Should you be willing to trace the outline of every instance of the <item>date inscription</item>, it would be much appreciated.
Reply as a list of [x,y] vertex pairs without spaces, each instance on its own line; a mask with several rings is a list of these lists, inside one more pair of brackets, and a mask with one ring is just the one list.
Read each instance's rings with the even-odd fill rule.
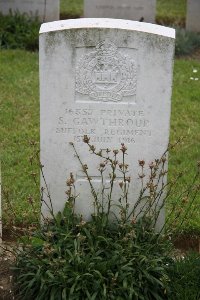
[[148,137],[150,138],[152,134],[150,122],[144,112],[145,111],[140,110],[102,109],[98,110],[87,108],[89,109],[71,109],[67,108],[62,116],[58,117],[56,132],[58,134],[65,134],[74,142],[82,142],[84,135],[88,135],[93,143],[111,143],[113,142],[131,144],[136,143],[138,139],[140,139],[143,137]]

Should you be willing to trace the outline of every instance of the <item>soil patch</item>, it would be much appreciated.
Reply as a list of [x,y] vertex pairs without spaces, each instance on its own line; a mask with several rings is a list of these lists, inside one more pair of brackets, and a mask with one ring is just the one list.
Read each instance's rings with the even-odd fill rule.
[[195,237],[188,235],[181,235],[174,238],[173,243],[176,249],[178,249],[184,252],[188,252],[191,251],[200,253],[200,237],[194,236]]
[[[9,300],[14,299],[13,288],[12,282],[13,274],[11,268],[12,265],[13,267],[14,259],[14,255],[10,252],[9,251],[13,246],[13,244],[3,243],[1,244],[0,245],[0,300]],[[8,251],[5,250],[8,249]]]
[[175,57],[179,59],[196,60],[199,60],[200,62],[200,48],[197,49],[193,51],[195,52],[192,52],[192,53],[188,55],[179,56]]

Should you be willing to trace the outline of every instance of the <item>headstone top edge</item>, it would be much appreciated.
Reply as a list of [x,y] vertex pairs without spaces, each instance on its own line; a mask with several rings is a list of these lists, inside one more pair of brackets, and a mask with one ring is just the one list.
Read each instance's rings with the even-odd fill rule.
[[168,27],[163,26],[149,23],[135,21],[119,19],[105,18],[81,18],[79,19],[73,19],[65,20],[43,23],[40,28],[40,34],[56,31],[60,31],[69,29],[88,28],[108,28],[130,30],[143,32],[153,34],[159,35],[175,39],[175,29]]

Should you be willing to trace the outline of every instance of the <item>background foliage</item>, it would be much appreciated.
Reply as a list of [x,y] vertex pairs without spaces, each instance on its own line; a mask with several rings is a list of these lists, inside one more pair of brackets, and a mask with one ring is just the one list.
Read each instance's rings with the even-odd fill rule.
[[38,50],[39,45],[38,38],[38,34],[40,25],[37,19],[33,20],[31,20],[24,15],[16,14],[12,15],[4,16],[0,14],[0,49],[17,49],[15,48],[30,50],[28,51],[33,51]]

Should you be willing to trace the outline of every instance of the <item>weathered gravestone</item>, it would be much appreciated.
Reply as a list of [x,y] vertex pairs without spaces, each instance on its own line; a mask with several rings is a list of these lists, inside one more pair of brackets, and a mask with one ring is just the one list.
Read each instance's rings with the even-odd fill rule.
[[156,4],[156,0],[99,0],[84,0],[84,17],[94,18],[110,18],[127,19],[131,20],[148,22],[153,23],[155,22]]
[[[70,142],[74,143],[83,163],[87,163],[93,183],[97,188],[101,181],[98,170],[99,162],[94,156],[88,153],[88,147],[82,141],[83,135],[88,135],[91,142],[99,149],[119,149],[122,142],[128,147],[127,162],[130,166],[131,185],[129,190],[132,203],[136,201],[141,187],[138,177],[138,160],[144,159],[147,164],[156,158],[160,158],[168,144],[170,120],[170,106],[175,30],[156,25],[130,21],[107,19],[78,19],[42,24],[40,32],[40,60],[41,142],[41,162],[44,166],[43,170],[55,211],[62,210],[66,199],[66,179],[72,171],[76,180],[76,190],[80,195],[76,202],[76,210],[88,219],[93,210],[93,203],[88,183],[75,156]],[[48,209],[44,204],[42,208],[44,214],[48,215]],[[49,201],[45,194],[48,189],[44,189],[44,200]],[[41,186],[46,187],[42,179]],[[116,189],[116,195],[120,193]]]
[[186,25],[186,29],[189,31],[200,32],[200,1],[198,0],[187,0],[187,10]]
[[45,22],[54,21],[59,20],[60,6],[60,1],[58,0],[0,0],[0,12],[5,15],[9,14],[10,12],[23,14],[24,13],[31,17],[38,17],[40,21]]

